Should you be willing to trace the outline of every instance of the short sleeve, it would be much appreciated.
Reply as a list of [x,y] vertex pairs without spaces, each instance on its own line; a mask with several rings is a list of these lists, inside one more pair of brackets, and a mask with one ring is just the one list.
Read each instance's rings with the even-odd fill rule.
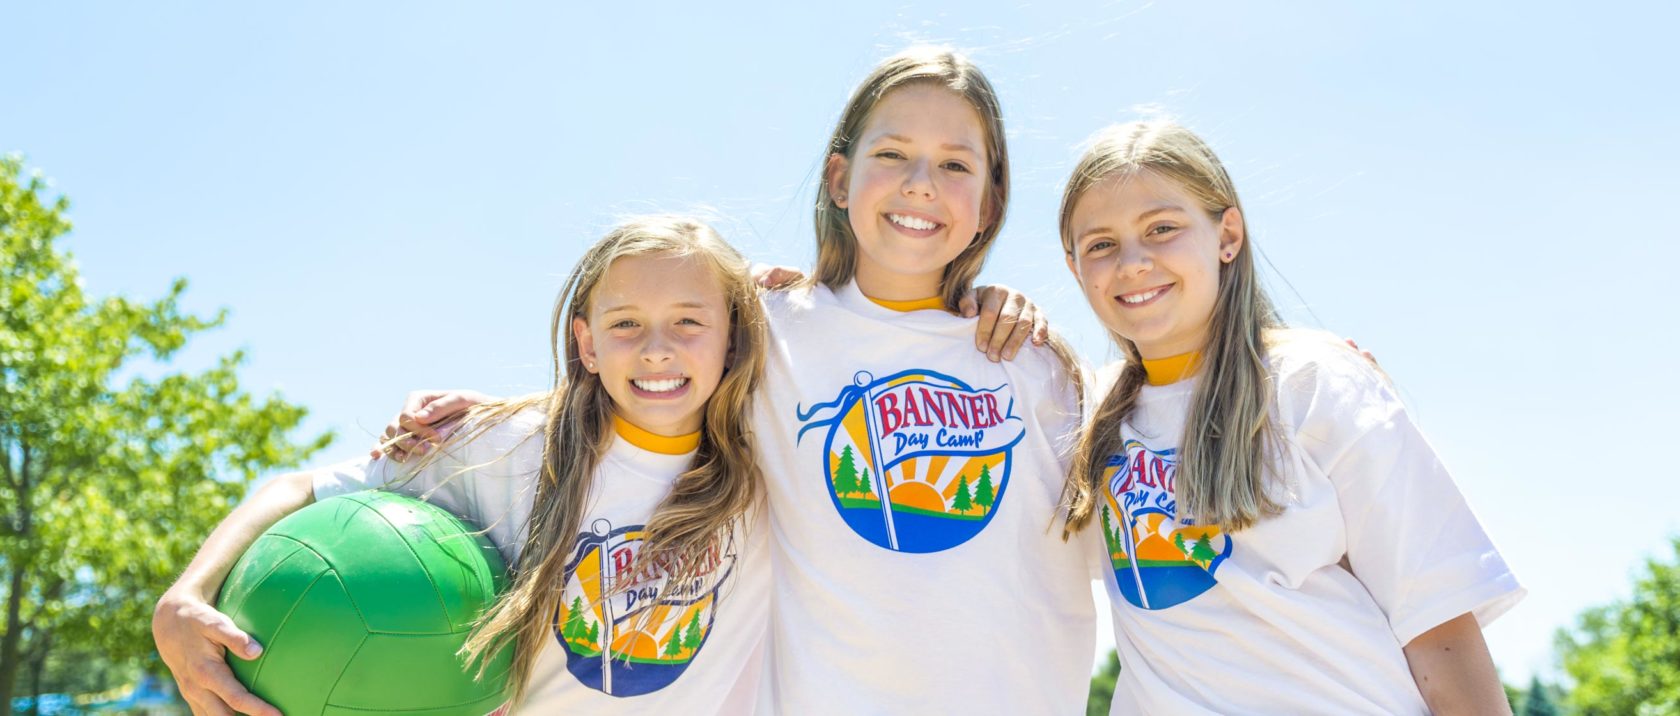
[[[313,487],[316,500],[371,489],[386,489],[431,502],[458,516],[485,525],[483,509],[503,510],[519,498],[527,480],[513,478],[532,476],[540,463],[542,441],[534,438],[540,434],[545,416],[538,410],[524,410],[480,431],[469,425],[462,426],[457,434],[472,436],[462,444],[447,444],[437,453],[400,463],[385,457],[374,459],[364,457],[339,463],[314,471]],[[482,505],[487,495],[495,497],[495,505]],[[488,481],[492,488],[482,491],[478,483]]]
[[1295,443],[1334,485],[1344,520],[1348,563],[1388,618],[1392,630],[1401,644],[1461,614],[1472,613],[1483,627],[1515,604],[1525,593],[1473,513],[1445,466],[1411,419],[1386,377],[1358,355],[1341,346],[1325,345],[1300,349],[1280,363],[1280,410],[1293,429]]
[[[1082,402],[1087,410],[1091,405],[1088,399],[1091,386],[1087,384],[1095,373],[1081,364],[1066,365],[1049,346],[1033,346],[1016,359],[1023,361],[1024,374],[1030,383],[1023,392],[1035,393],[1034,408],[1039,425],[1056,456],[1056,463],[1064,475],[1070,466],[1082,426]],[[1076,374],[1082,379],[1077,383],[1074,379]]]
[[374,459],[364,457],[335,464],[316,470],[312,480],[316,500],[373,489],[384,489],[431,502],[458,516],[477,519],[469,499],[474,472],[465,468],[469,464],[462,450],[440,454],[431,459],[398,463],[386,457]]

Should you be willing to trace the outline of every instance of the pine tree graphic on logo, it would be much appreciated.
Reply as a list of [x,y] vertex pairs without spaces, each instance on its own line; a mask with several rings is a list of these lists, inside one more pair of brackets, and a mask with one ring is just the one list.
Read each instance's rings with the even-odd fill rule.
[[1175,492],[1176,450],[1154,452],[1136,440],[1127,440],[1124,454],[1111,456],[1105,467],[1104,480],[1107,487],[1101,508],[1103,532],[1117,588],[1131,605],[1146,609],[1163,609],[1185,603],[1215,586],[1218,566],[1232,553],[1232,540],[1216,526],[1199,525],[1178,518]]
[[1007,384],[979,390],[960,380],[931,371],[908,370],[880,379],[860,371],[835,400],[799,410],[801,442],[809,431],[825,428],[822,473],[835,509],[855,532],[873,544],[895,551],[922,553],[939,551],[963,544],[984,529],[1004,498],[1011,469],[1012,450],[1025,435],[1024,421],[1014,414],[1013,392]]
[[617,583],[635,574],[635,557],[645,537],[643,525],[615,528],[608,520],[597,519],[590,530],[579,535],[567,566],[568,580],[554,621],[556,637],[566,655],[568,671],[589,687],[617,697],[642,695],[661,689],[678,679],[708,638],[722,588],[733,572],[736,556],[732,535],[701,576],[674,584],[657,572],[625,586]]

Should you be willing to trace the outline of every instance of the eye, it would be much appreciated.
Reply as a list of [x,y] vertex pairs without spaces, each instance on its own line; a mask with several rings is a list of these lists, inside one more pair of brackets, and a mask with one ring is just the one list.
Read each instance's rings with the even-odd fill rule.
[[693,318],[684,318],[677,321],[681,325],[704,326],[705,324],[698,320]]
[[955,161],[944,163],[944,168],[951,171],[963,173],[971,173],[970,168],[965,164]]
[[1093,253],[1111,248],[1116,245],[1112,240],[1106,239],[1097,239],[1088,243],[1085,250],[1087,254]]
[[1165,223],[1152,226],[1145,234],[1149,236],[1162,236],[1170,233],[1178,228],[1176,225]]
[[897,150],[888,149],[879,151],[875,154],[876,157],[886,159],[904,159],[905,157],[902,153]]
[[637,322],[631,319],[622,319],[609,325],[609,329],[628,329],[635,328],[639,326]]

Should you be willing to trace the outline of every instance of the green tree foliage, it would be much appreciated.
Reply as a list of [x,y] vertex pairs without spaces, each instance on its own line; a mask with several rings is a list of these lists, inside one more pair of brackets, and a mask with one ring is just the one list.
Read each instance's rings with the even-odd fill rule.
[[1105,716],[1109,714],[1114,693],[1116,682],[1121,670],[1121,665],[1116,651],[1111,650],[1103,666],[1092,676],[1087,704],[1086,716]]
[[873,485],[868,468],[865,468],[860,479],[857,481],[857,493],[866,498],[874,496]]
[[699,620],[699,612],[696,610],[683,636],[682,646],[686,649],[693,651],[701,646],[702,636],[701,626]]
[[0,710],[8,710],[22,664],[44,663],[47,650],[95,650],[114,660],[136,659],[150,651],[149,617],[155,600],[214,526],[235,505],[258,475],[299,461],[330,441],[327,434],[299,444],[289,437],[306,412],[275,397],[259,400],[240,390],[235,372],[243,357],[236,351],[202,372],[130,377],[139,372],[130,359],[166,364],[194,333],[217,326],[224,316],[204,318],[181,312],[178,303],[186,284],[178,279],[163,298],[150,303],[118,297],[98,299],[84,294],[75,264],[54,242],[70,230],[65,197],[50,198],[40,175],[26,176],[20,158],[0,158],[0,567],[0,587],[5,593],[4,635],[0,637]]
[[665,657],[677,657],[681,655],[683,650],[681,644],[681,629],[673,629],[662,653]]
[[1538,676],[1534,676],[1529,687],[1524,696],[1521,710],[1516,712],[1518,716],[1563,716],[1563,709],[1557,702],[1552,693],[1553,689],[1542,683]]
[[982,507],[982,514],[990,511],[995,501],[995,490],[987,463],[982,463],[979,477],[976,484],[974,502]]
[[1205,534],[1193,544],[1190,554],[1191,559],[1206,566],[1214,559],[1218,557],[1212,546],[1211,536]]
[[1574,712],[1583,716],[1631,714],[1638,716],[1680,713],[1680,536],[1671,540],[1669,559],[1648,558],[1628,600],[1590,609],[1579,617],[1575,628],[1558,632],[1557,647],[1563,667],[1576,684],[1565,700]]
[[562,627],[562,637],[568,639],[580,639],[586,636],[583,619],[584,607],[580,596],[576,596],[567,611],[567,616]]
[[843,447],[833,479],[835,491],[840,496],[861,492],[858,480],[858,475],[852,450],[850,444]]
[[973,506],[973,504],[965,475],[960,477],[958,489],[951,504],[952,509],[961,513],[967,513]]

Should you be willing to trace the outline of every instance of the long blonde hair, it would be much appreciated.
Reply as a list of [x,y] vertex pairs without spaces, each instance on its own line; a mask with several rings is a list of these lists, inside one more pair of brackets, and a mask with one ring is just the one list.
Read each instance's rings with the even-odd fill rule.
[[[1242,529],[1281,508],[1267,489],[1267,459],[1277,449],[1276,430],[1269,412],[1271,378],[1265,361],[1268,332],[1283,326],[1257,277],[1245,218],[1242,230],[1245,238],[1233,260],[1220,268],[1216,301],[1203,354],[1200,382],[1194,393],[1185,426],[1175,488],[1180,517],[1230,530]],[[1193,197],[1217,224],[1228,208],[1242,208],[1232,180],[1212,149],[1193,132],[1172,122],[1159,120],[1121,125],[1102,130],[1079,161],[1066,186],[1060,207],[1060,231],[1064,252],[1073,253],[1072,215],[1079,199],[1094,186],[1110,178],[1148,174],[1169,180]],[[1120,376],[1088,420],[1078,442],[1063,499],[1070,530],[1082,529],[1098,507],[1106,461],[1121,448],[1120,426],[1132,413],[1146,377],[1137,345],[1110,330],[1110,336],[1125,355]]]
[[[892,91],[915,84],[942,87],[965,99],[980,116],[989,166],[984,175],[989,182],[982,204],[981,229],[970,245],[944,268],[939,289],[947,310],[955,311],[962,298],[970,291],[1003,224],[1009,197],[1009,163],[1001,106],[993,87],[978,67],[966,57],[948,48],[920,46],[909,48],[879,63],[853,92],[825,148],[823,159],[836,154],[852,158],[855,142],[865,128],[876,105]],[[847,211],[836,205],[825,181],[818,183],[814,219],[818,251],[816,267],[809,280],[836,290],[851,281],[855,274],[858,248]]]
[[543,461],[522,551],[507,592],[488,610],[462,650],[469,662],[478,661],[481,677],[491,655],[513,643],[514,653],[508,684],[512,703],[520,703],[538,654],[547,643],[567,579],[566,562],[581,526],[594,472],[613,440],[611,399],[599,377],[585,370],[571,327],[574,319],[587,316],[595,289],[614,260],[634,256],[683,256],[701,259],[722,287],[729,307],[730,349],[722,380],[706,404],[699,444],[692,465],[677,479],[648,522],[646,539],[629,574],[609,587],[621,591],[642,576],[659,569],[671,585],[689,580],[710,568],[706,556],[720,550],[738,517],[753,507],[762,491],[750,426],[750,396],[760,382],[764,365],[765,324],[757,292],[749,280],[747,262],[708,225],[688,217],[650,216],[623,221],[587,251],[570,274],[556,302],[551,328],[554,363],[553,390],[535,396],[479,406],[469,418],[472,428],[448,441],[438,453],[470,440],[525,409],[540,407],[548,414],[543,429]]

